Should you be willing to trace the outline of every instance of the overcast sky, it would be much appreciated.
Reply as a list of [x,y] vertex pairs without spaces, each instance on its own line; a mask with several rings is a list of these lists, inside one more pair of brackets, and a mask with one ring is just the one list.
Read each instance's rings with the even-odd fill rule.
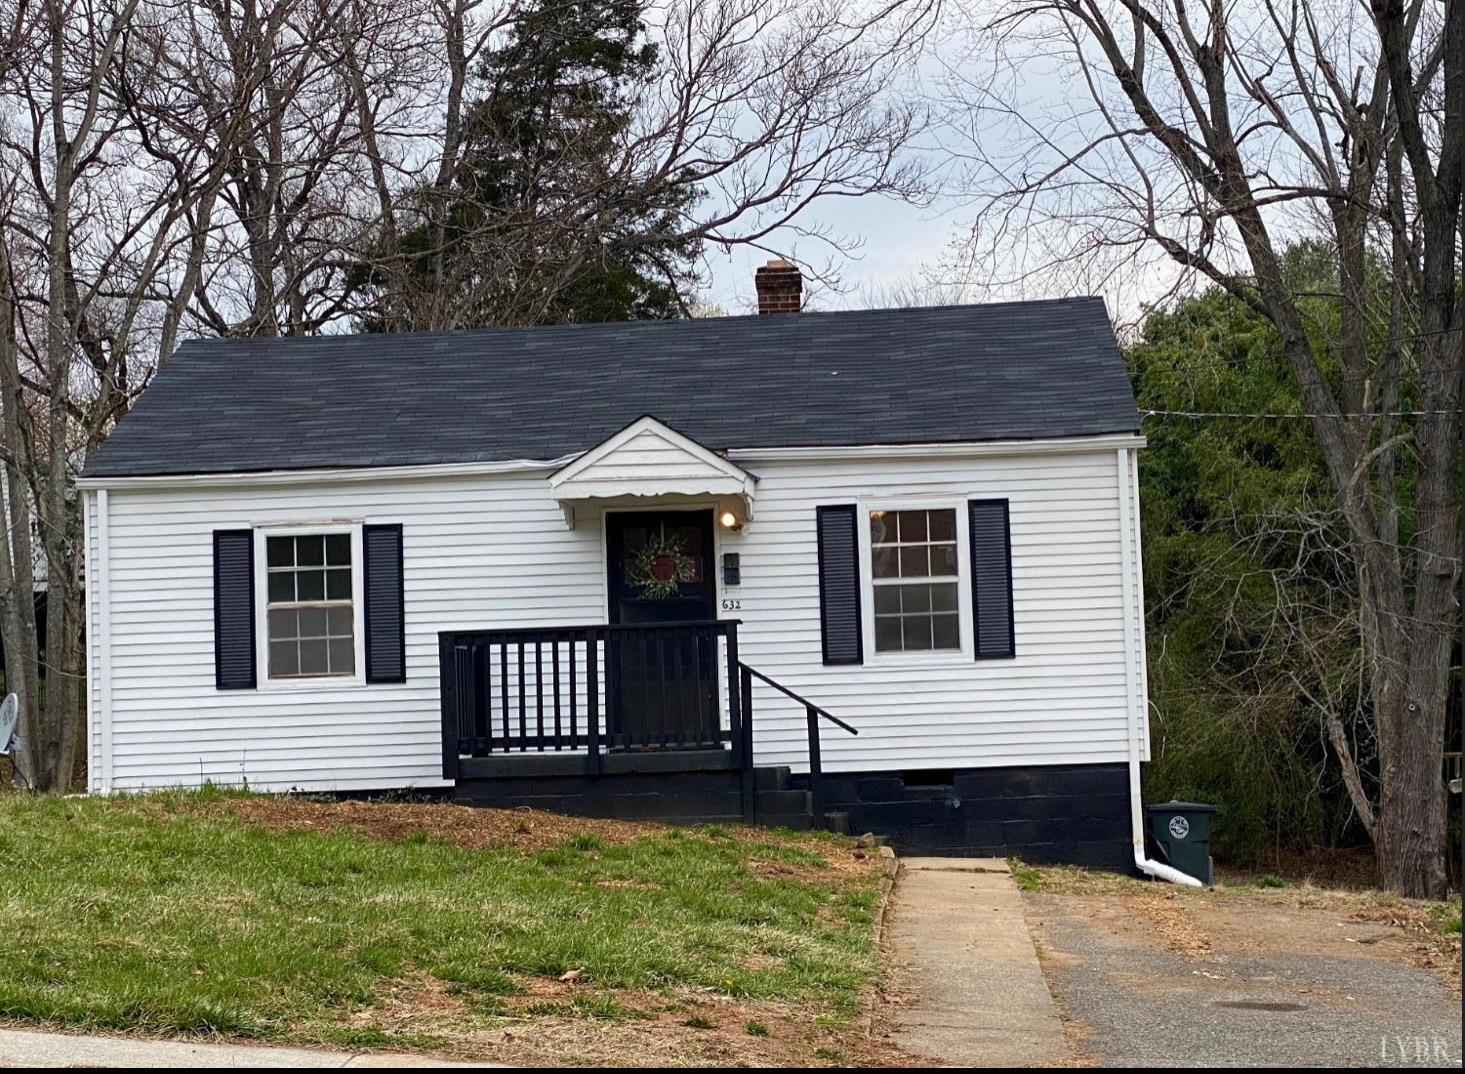
[[[824,288],[810,287],[811,306],[826,309],[865,307],[877,303],[876,298],[893,287],[914,280],[923,269],[937,268],[961,217],[960,211],[949,202],[919,208],[891,198],[868,197],[857,199],[836,198],[814,204],[807,218],[859,242],[860,246],[847,256],[835,253],[825,244],[791,235],[772,245],[790,244],[793,253],[819,265],[832,262],[842,281],[839,294]],[[710,248],[706,256],[712,276],[704,299],[731,314],[750,312],[754,305],[753,273],[770,258],[765,251],[742,246],[729,252]]]

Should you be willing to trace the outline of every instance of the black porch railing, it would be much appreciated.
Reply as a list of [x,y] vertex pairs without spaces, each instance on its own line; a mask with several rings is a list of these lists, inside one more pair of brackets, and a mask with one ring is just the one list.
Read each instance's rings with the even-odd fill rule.
[[598,761],[604,754],[641,751],[741,750],[740,697],[729,669],[737,666],[737,620],[670,623],[620,624],[450,632],[439,635],[445,777],[455,778],[460,758],[586,752],[588,772],[600,771]]
[[739,659],[736,619],[675,623],[619,624],[442,632],[439,636],[444,779],[473,774],[527,775],[531,756],[541,772],[598,774],[607,771],[741,769],[745,818],[752,820],[756,809],[752,721],[755,679],[804,707],[808,736],[809,786],[815,818],[823,814],[820,721],[827,721],[852,735],[858,730]]

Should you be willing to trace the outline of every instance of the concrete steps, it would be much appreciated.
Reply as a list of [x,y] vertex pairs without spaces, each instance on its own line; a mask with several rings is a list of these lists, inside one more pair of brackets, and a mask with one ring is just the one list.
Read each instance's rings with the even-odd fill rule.
[[817,829],[849,834],[849,814],[844,812],[826,812],[820,817],[814,817],[812,796],[809,791],[792,787],[791,771],[786,765],[755,768],[755,785],[757,796],[757,823],[762,826],[787,828],[800,831]]

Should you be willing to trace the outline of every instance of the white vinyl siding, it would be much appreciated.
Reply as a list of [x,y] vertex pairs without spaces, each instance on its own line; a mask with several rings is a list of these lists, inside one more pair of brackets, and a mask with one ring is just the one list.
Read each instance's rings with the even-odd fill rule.
[[[580,510],[573,530],[548,492],[547,471],[510,474],[173,489],[113,489],[110,493],[111,768],[91,784],[122,789],[211,781],[278,789],[350,789],[441,785],[437,633],[441,630],[604,622],[607,610],[600,512]],[[743,584],[718,593],[739,602],[743,660],[860,728],[857,739],[830,727],[822,735],[827,770],[886,770],[1124,761],[1127,717],[1143,684],[1125,628],[1125,596],[1136,609],[1139,578],[1122,579],[1119,470],[1114,447],[1068,454],[792,461],[738,458],[758,479],[756,516],[742,533],[716,532],[717,552],[740,552]],[[217,529],[328,526],[399,522],[403,527],[407,682],[401,684],[313,683],[221,692],[214,687],[211,533]],[[1010,500],[1017,658],[978,662],[967,652],[924,652],[907,661],[871,660],[873,640],[867,629],[865,665],[824,667],[821,660],[815,509],[818,504],[858,503],[863,526],[869,509],[942,501],[958,508],[971,497]],[[804,712],[766,688],[754,687],[757,763],[806,766]],[[959,604],[969,607],[969,577],[963,572]],[[93,698],[94,730],[106,717]],[[99,675],[93,630],[91,672]]]

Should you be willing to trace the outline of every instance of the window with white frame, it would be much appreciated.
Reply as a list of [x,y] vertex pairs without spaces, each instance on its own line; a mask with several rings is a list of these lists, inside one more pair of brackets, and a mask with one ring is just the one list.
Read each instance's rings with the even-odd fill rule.
[[266,535],[266,614],[268,678],[277,679],[355,676],[356,671],[352,536],[347,531],[309,534]]
[[925,509],[871,510],[869,516],[875,652],[904,652],[960,649],[959,603],[959,569],[956,510],[952,508]]

